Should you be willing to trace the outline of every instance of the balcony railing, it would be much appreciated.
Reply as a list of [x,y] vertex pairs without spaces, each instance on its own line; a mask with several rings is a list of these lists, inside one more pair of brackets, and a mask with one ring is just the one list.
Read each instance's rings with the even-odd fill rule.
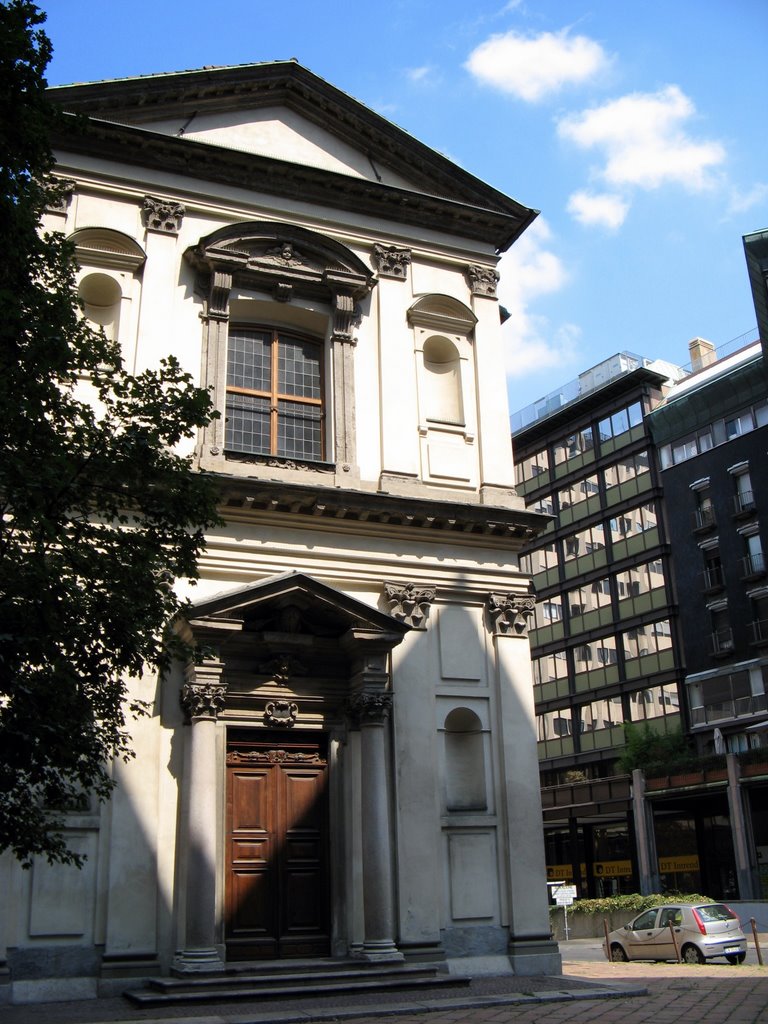
[[703,725],[760,714],[768,710],[768,698],[765,693],[738,698],[730,699],[697,707],[691,708],[691,725]]
[[693,515],[693,528],[695,533],[703,533],[712,529],[716,526],[716,519],[715,512],[713,507],[702,507],[694,510]]
[[741,561],[741,575],[743,579],[754,579],[765,575],[766,571],[766,562],[764,554],[761,552],[747,554]]
[[716,656],[723,656],[732,653],[734,646],[733,635],[731,627],[725,627],[714,631],[711,635],[712,653]]
[[737,493],[733,498],[733,515],[737,517],[747,516],[754,512],[756,507],[754,499],[753,492],[750,490]]
[[724,571],[721,565],[708,567],[704,570],[702,574],[704,590],[708,592],[723,590],[725,583]]

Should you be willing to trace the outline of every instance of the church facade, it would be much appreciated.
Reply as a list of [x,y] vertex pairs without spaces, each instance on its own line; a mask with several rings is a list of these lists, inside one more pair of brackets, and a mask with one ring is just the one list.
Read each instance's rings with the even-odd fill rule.
[[498,968],[531,975],[560,971],[557,948],[550,938],[527,626],[535,601],[517,553],[543,526],[515,492],[502,354],[496,263],[536,216],[290,60],[51,89],[73,124],[56,138],[57,172],[69,185],[66,201],[48,212],[45,225],[74,239],[85,315],[119,340],[128,366],[138,371],[171,353],[211,392],[221,416],[202,432],[191,454],[199,471],[216,475],[223,525],[209,532],[189,617],[177,627],[202,651],[197,663],[132,681],[132,692],[152,709],[131,727],[136,759],[113,767],[118,785],[110,802],[67,815],[68,840],[88,860],[82,870],[39,862],[29,871],[0,860],[0,990],[15,1001],[79,997],[117,991],[132,977],[217,970],[234,961],[321,957],[440,962],[495,957]]

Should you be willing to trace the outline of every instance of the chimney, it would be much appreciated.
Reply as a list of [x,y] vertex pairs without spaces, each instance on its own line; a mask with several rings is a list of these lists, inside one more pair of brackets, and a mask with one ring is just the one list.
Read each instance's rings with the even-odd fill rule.
[[695,373],[701,370],[717,361],[716,350],[714,344],[707,340],[699,337],[697,337],[688,342],[690,359],[691,359],[692,372]]

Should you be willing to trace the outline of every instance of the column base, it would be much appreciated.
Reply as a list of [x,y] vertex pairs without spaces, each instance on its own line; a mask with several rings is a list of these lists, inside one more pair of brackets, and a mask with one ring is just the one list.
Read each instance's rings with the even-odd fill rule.
[[194,949],[186,949],[182,951],[174,958],[171,973],[175,975],[184,975],[192,973],[198,973],[223,971],[226,966],[220,955],[219,950],[215,947]]
[[404,962],[405,958],[403,954],[392,941],[388,940],[365,942],[361,948],[353,952],[352,955],[355,959],[360,959],[369,962]]
[[515,975],[525,976],[548,975],[562,975],[562,959],[557,942],[549,938],[545,939],[518,939],[510,938],[507,954]]

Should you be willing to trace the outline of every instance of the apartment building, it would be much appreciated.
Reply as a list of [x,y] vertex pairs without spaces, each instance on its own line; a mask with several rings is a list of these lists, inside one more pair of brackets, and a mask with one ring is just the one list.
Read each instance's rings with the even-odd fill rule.
[[[512,417],[518,486],[530,509],[553,516],[548,529],[527,547],[520,567],[532,577],[537,596],[536,617],[531,637],[548,878],[575,881],[581,896],[596,896],[639,889],[630,780],[615,769],[624,742],[624,723],[653,721],[657,731],[688,727],[681,703],[682,665],[677,630],[677,611],[671,579],[669,542],[661,506],[659,470],[647,427],[647,417],[662,401],[669,382],[683,377],[680,368],[621,351]],[[688,886],[691,861],[662,848],[661,852],[668,887]]]

